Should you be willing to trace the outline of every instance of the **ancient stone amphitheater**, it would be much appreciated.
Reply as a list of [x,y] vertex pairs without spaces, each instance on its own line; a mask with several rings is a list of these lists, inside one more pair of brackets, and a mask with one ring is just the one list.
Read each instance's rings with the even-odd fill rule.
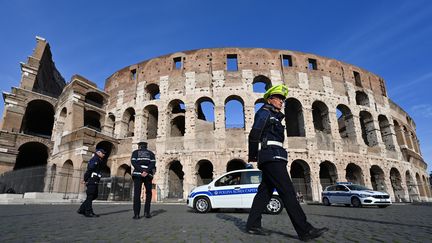
[[297,189],[303,192],[307,200],[320,201],[320,193],[325,186],[340,181],[350,181],[390,193],[393,201],[428,201],[432,199],[426,164],[422,157],[414,121],[406,112],[388,98],[384,79],[363,69],[340,61],[311,54],[292,51],[256,48],[227,48],[203,49],[173,53],[131,65],[113,73],[106,81],[104,90],[99,90],[94,83],[78,75],[73,76],[67,84],[54,66],[49,45],[45,39],[37,37],[37,46],[25,64],[21,63],[22,76],[19,87],[13,87],[11,92],[3,92],[5,105],[0,134],[0,172],[5,174],[40,166],[44,171],[42,178],[37,179],[39,187],[34,191],[74,193],[84,190],[79,182],[82,172],[97,147],[108,150],[107,166],[104,170],[105,177],[130,179],[130,154],[140,140],[145,140],[156,154],[158,171],[154,183],[155,200],[184,199],[190,190],[228,171],[244,167],[247,162],[247,140],[255,112],[263,102],[262,95],[269,86],[285,83],[289,88],[289,97],[285,105],[286,147],[289,152],[288,169]]

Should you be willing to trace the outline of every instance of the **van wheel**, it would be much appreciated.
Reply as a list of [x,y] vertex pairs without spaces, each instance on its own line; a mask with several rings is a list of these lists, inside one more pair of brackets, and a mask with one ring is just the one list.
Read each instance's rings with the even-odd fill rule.
[[266,207],[265,210],[266,213],[274,215],[279,214],[282,212],[283,208],[283,204],[281,200],[278,196],[272,196],[272,197]]
[[330,206],[331,205],[328,198],[324,197],[326,198],[323,198],[323,204],[326,206]]
[[194,209],[199,213],[208,213],[206,212],[210,211],[211,207],[209,199],[205,197],[200,197],[196,199],[195,200],[194,205]]
[[351,205],[352,203],[353,207],[360,207],[362,206],[360,201],[357,197],[353,197],[351,200]]

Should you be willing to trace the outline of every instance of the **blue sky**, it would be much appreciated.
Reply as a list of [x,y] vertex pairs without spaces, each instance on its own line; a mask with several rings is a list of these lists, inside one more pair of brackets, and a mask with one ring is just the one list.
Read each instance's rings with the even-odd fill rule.
[[[12,1],[0,0],[0,90],[9,92],[11,87],[19,85],[20,75],[19,62],[26,61],[35,45],[35,35],[42,36],[49,41],[57,68],[68,82],[73,74],[79,74],[93,81],[102,89],[105,79],[114,72],[126,66],[164,54],[193,49],[217,47],[259,47],[302,51],[336,59],[361,67],[383,77],[386,81],[389,97],[410,114],[416,123],[423,155],[431,171],[432,161],[432,100],[431,96],[432,84],[432,2],[427,0],[420,1],[378,0],[351,1],[341,0],[313,1],[258,1],[248,0],[190,1],[186,0],[158,1],[88,1],[18,0]],[[2,100],[0,107],[2,113],[4,104]]]

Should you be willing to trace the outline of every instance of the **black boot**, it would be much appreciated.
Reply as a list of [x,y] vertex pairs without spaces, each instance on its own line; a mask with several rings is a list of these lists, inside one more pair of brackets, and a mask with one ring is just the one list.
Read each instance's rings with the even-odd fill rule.
[[325,228],[313,228],[310,230],[304,235],[299,237],[300,240],[305,242],[310,240],[313,239],[320,237],[323,233],[329,230],[327,227],[323,227]]

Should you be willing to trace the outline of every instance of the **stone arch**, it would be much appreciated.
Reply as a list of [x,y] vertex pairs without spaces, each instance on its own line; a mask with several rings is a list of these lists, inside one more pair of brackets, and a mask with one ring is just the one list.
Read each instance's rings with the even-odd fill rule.
[[354,124],[354,118],[350,110],[346,105],[340,104],[336,107],[336,114],[338,123],[339,133],[342,139],[345,143],[356,143],[356,134]]
[[104,104],[104,99],[102,95],[96,92],[91,91],[87,93],[86,92],[85,99],[85,103],[87,103],[97,107],[102,108]]
[[256,100],[254,104],[254,113],[255,113],[266,103],[264,99],[262,98],[260,98]]
[[101,141],[98,143],[97,144],[95,149],[104,149],[106,153],[104,158],[107,160],[111,154],[116,154],[117,151],[115,145],[112,143],[108,141]]
[[112,113],[108,113],[108,117],[107,119],[106,126],[110,134],[113,135],[115,134],[115,124],[116,118],[114,114]]
[[225,101],[225,127],[226,129],[235,128],[245,128],[244,102],[242,98],[240,96],[234,95],[230,95],[232,96],[227,97]]
[[128,107],[123,114],[122,119],[122,128],[120,133],[122,136],[123,137],[132,137],[134,136],[135,124],[135,109],[131,107]]
[[168,198],[183,198],[183,184],[184,176],[183,167],[179,160],[173,160],[175,161],[171,161],[168,165],[168,174],[167,178],[168,182]]
[[395,147],[389,121],[385,115],[379,115],[378,118],[379,125],[380,129],[380,133],[383,141],[385,145],[387,150],[395,150]]
[[293,161],[290,167],[290,175],[296,192],[300,191],[304,196],[305,200],[312,200],[311,177],[311,173],[309,165],[305,161],[301,160],[297,160]]
[[246,162],[244,160],[240,159],[233,159],[229,161],[228,161],[226,170],[227,172],[235,170],[244,169],[246,168]]
[[195,103],[195,115],[197,119],[196,122],[196,130],[197,132],[202,131],[210,131],[215,129],[215,105],[212,99],[208,97],[200,97]]
[[158,122],[159,122],[158,107],[155,105],[149,105],[144,108],[144,117],[143,121],[145,122],[144,126],[146,133],[145,139],[155,139],[157,138]]
[[58,121],[63,122],[64,122],[67,116],[67,109],[68,108],[64,107],[60,110],[62,111],[60,112]]
[[326,134],[330,134],[331,132],[330,122],[329,117],[329,111],[327,106],[323,102],[319,101],[315,101],[312,105],[313,125],[314,123],[315,132],[321,132]]
[[411,136],[410,136],[411,134],[407,127],[404,124],[403,129],[403,133],[405,138],[406,144],[408,147],[408,148],[412,150],[413,148],[412,142],[411,140]]
[[425,189],[420,177],[420,176],[417,172],[416,175],[416,182],[421,199],[422,198],[426,196]]
[[101,131],[101,121],[100,123],[101,116],[98,112],[91,110],[85,110],[84,113],[84,126],[87,127],[88,127],[97,131]]
[[265,93],[272,85],[271,80],[267,77],[263,75],[259,75],[254,78],[252,83],[253,87],[253,92],[258,93]]
[[388,190],[385,181],[385,175],[383,170],[377,165],[373,165],[370,169],[370,175],[371,179],[372,189],[376,191],[380,191],[387,192]]
[[420,201],[419,192],[416,183],[411,174],[408,169],[405,173],[405,178],[408,191],[409,201]]
[[44,137],[48,138],[51,137],[54,123],[54,114],[55,116],[54,108],[52,104],[44,100],[33,100],[28,103],[23,118],[20,131],[26,134]]
[[131,179],[131,166],[126,164],[124,164],[120,165],[117,169],[116,174],[117,177],[127,178],[125,179]]
[[404,191],[402,187],[402,180],[400,172],[394,167],[390,169],[390,180],[394,194],[396,203],[397,202],[401,202],[405,195]]
[[364,181],[363,172],[360,166],[357,165],[353,163],[349,163],[346,168],[346,173],[345,177],[348,182],[351,182],[355,184],[365,185]]
[[185,116],[186,108],[184,102],[178,99],[176,99],[171,101],[168,105],[169,129],[169,133],[170,137],[180,137],[184,136],[185,132]]
[[378,144],[377,139],[377,135],[376,135],[374,123],[372,115],[369,112],[365,111],[361,111],[359,116],[362,134],[362,137],[365,144],[370,147],[376,146]]
[[401,126],[400,126],[399,122],[398,122],[395,120],[393,120],[395,132],[396,134],[397,142],[399,146],[404,145],[404,140]]
[[46,166],[49,153],[48,147],[44,144],[39,142],[28,142],[26,143],[21,145],[18,149],[18,153],[15,164],[14,169],[15,170],[38,166]]
[[212,163],[209,160],[203,159],[199,161],[198,161],[195,167],[195,169],[197,177],[197,186],[204,185],[210,183],[213,179],[213,172],[214,168]]
[[68,192],[72,192],[73,182],[73,176],[74,168],[72,160],[66,160],[63,164],[59,174],[60,178],[58,191],[61,192],[67,193]]
[[288,98],[285,102],[285,122],[287,134],[288,137],[304,137],[305,135],[305,128],[303,110],[301,103],[297,99],[293,98]]
[[356,91],[356,95],[355,100],[356,98],[356,104],[358,105],[365,106],[369,106],[369,99],[366,93],[362,91]]
[[319,173],[320,183],[322,187],[322,189],[325,189],[325,187],[332,185],[336,183],[338,178],[337,171],[335,164],[329,161],[325,161],[321,163],[320,164],[320,169]]
[[145,88],[146,94],[146,98],[149,100],[156,100],[160,99],[160,92],[159,85],[155,83],[149,83]]

